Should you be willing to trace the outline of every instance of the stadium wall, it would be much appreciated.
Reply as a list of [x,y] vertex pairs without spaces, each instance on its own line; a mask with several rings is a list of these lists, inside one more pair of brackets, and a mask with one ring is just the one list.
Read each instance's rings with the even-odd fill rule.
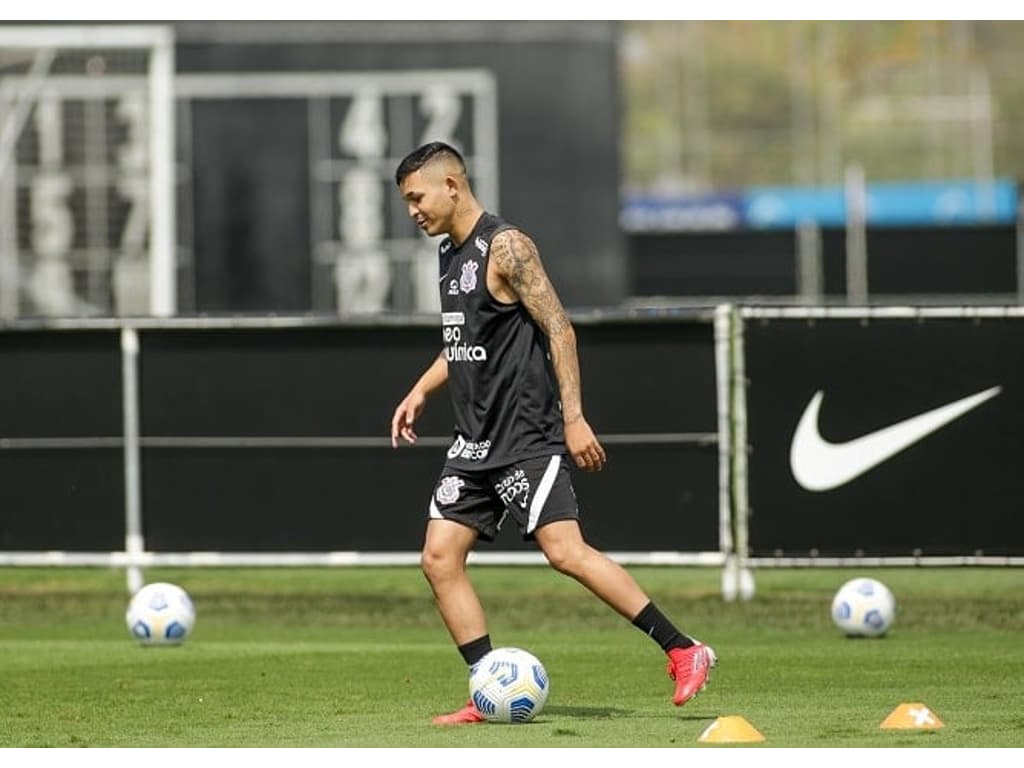
[[[1014,307],[778,308],[722,305],[716,308],[576,314],[587,410],[611,456],[604,473],[576,475],[585,529],[592,542],[624,563],[721,566],[734,582],[751,568],[796,565],[1024,564],[1024,528],[1012,514],[1022,447],[1019,339],[1024,310]],[[22,321],[0,327],[0,489],[0,564],[153,566],[414,564],[418,559],[428,497],[451,439],[449,407],[443,396],[433,401],[420,422],[418,446],[392,450],[388,433],[392,410],[412,379],[438,354],[435,322],[419,319],[346,322],[329,318]],[[482,563],[541,563],[535,549],[509,530],[474,554]]]

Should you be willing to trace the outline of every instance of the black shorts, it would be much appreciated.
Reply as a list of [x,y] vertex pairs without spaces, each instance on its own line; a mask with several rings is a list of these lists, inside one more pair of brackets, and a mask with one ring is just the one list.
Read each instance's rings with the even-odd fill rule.
[[491,470],[472,471],[445,467],[434,490],[429,507],[429,518],[452,520],[475,529],[482,540],[494,541],[506,516],[510,514],[518,526],[524,540],[533,539],[536,529],[548,523],[560,520],[579,519],[578,506],[565,456],[555,455],[523,460],[515,464]]

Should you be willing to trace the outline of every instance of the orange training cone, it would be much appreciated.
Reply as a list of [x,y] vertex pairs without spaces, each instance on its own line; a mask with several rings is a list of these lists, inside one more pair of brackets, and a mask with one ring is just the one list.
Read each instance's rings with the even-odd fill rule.
[[759,742],[765,741],[765,737],[742,716],[720,716],[704,730],[698,739],[699,742],[714,743]]
[[935,713],[922,703],[902,703],[891,712],[880,725],[880,729],[922,729],[929,730],[943,728],[944,724]]

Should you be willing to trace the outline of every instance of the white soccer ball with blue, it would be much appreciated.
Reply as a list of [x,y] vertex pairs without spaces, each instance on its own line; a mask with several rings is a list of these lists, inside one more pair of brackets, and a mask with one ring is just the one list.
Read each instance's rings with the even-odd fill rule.
[[469,683],[470,698],[487,721],[498,723],[527,723],[542,711],[547,699],[550,685],[548,675],[542,663],[532,654],[522,649],[513,647],[502,647],[493,650],[471,667]]
[[885,584],[873,578],[859,577],[845,582],[836,592],[832,602],[831,615],[836,626],[848,636],[869,637],[878,637],[884,635],[890,628],[894,622],[896,610],[896,601],[893,594]]
[[178,585],[164,582],[154,582],[144,586],[135,593],[129,603],[125,618],[129,632],[140,644],[149,646],[178,645],[184,642],[194,627],[196,615],[194,605],[188,593]]

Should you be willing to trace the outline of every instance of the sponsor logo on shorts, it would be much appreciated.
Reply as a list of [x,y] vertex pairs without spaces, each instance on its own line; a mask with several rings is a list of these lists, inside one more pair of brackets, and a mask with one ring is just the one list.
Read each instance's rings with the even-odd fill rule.
[[442,505],[446,505],[454,503],[459,499],[461,489],[465,483],[462,478],[455,476],[445,476],[440,481],[436,493],[437,502]]
[[530,492],[530,485],[529,480],[524,470],[520,468],[516,468],[504,477],[495,485],[495,489],[502,501],[506,506],[515,501],[523,508],[527,507],[527,502]]

